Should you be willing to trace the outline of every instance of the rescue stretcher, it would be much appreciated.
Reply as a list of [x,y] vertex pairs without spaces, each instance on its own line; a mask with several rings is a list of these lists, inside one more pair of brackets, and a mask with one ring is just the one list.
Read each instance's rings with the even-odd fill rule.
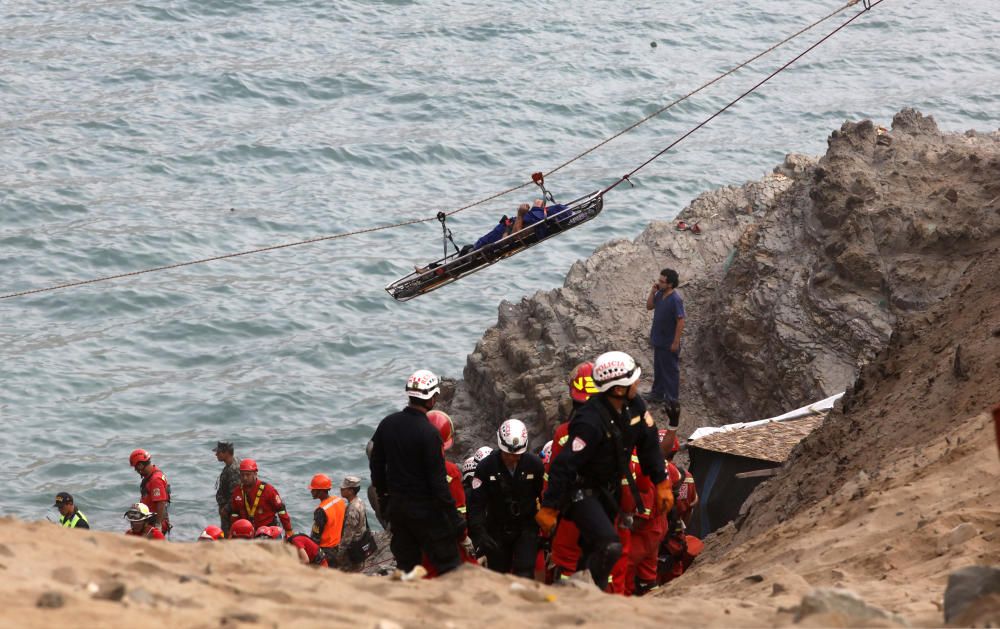
[[[458,250],[453,253],[417,269],[412,273],[386,286],[385,290],[397,301],[406,301],[430,292],[523,251],[596,217],[603,210],[603,196],[599,190],[568,203],[563,210],[548,215],[543,219],[497,241],[462,255]],[[443,212],[437,215],[442,224],[443,236],[446,252],[448,240],[454,242],[446,225],[446,216]],[[552,196],[546,195],[550,201]]]

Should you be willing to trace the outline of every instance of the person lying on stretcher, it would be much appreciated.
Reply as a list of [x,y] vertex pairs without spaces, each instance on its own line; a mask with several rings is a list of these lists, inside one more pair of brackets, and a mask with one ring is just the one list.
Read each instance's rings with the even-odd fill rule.
[[548,215],[562,211],[566,207],[562,205],[545,206],[545,202],[541,199],[536,199],[532,205],[523,202],[518,208],[516,217],[512,219],[504,215],[492,230],[480,238],[473,245],[465,245],[460,252],[460,256],[482,248],[487,245],[497,242],[503,238],[519,231],[523,228],[544,220]]

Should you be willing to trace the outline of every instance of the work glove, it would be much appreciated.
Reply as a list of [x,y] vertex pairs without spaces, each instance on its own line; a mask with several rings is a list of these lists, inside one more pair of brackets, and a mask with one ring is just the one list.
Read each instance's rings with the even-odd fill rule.
[[549,507],[543,507],[538,510],[535,516],[535,520],[542,532],[547,535],[552,533],[557,524],[559,513],[556,509]]
[[484,555],[498,551],[500,548],[498,542],[487,533],[482,533],[478,538],[478,555]]
[[679,429],[679,421],[681,409],[679,403],[674,401],[665,403],[665,412],[668,418],[668,429],[676,433]]
[[658,512],[662,514],[669,512],[673,506],[674,500],[671,484],[669,479],[665,479],[656,485],[656,501]]

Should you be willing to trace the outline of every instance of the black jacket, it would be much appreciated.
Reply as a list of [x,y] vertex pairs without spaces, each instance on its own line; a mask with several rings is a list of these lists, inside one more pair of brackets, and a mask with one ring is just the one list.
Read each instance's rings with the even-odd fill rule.
[[406,407],[402,411],[388,415],[381,421],[372,438],[372,451],[370,457],[370,467],[372,482],[381,503],[385,503],[388,496],[394,506],[404,502],[445,512],[449,516],[457,514],[456,505],[448,489],[441,438],[438,432],[427,419],[426,414],[414,408]]
[[533,453],[527,452],[522,455],[512,475],[502,461],[501,452],[498,448],[479,463],[472,484],[472,491],[468,505],[468,516],[470,535],[477,540],[484,531],[496,538],[520,533],[522,529],[536,526],[534,519],[542,490],[545,470],[541,459]]
[[[621,491],[623,474],[618,465],[621,460],[628,466],[633,448],[637,451],[642,472],[656,485],[666,478],[664,459],[660,449],[657,428],[642,399],[638,397],[628,402],[620,414],[612,407],[603,394],[595,394],[574,414],[569,426],[567,443],[551,463],[548,475],[548,487],[541,501],[542,506],[563,509],[575,489],[608,490],[617,503]],[[621,452],[616,456],[613,434],[617,430],[620,434]]]

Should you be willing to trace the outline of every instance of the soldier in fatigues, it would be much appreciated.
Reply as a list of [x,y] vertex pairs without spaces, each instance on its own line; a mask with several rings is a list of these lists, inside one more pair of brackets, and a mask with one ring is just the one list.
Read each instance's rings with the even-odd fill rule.
[[348,550],[352,544],[361,539],[368,528],[365,503],[360,497],[361,479],[357,476],[346,476],[343,481],[340,490],[341,497],[348,502],[345,514],[340,544],[337,553],[336,567],[348,572],[360,572],[364,565],[364,561],[356,562],[351,561]]
[[216,483],[216,497],[222,532],[228,537],[231,520],[230,515],[230,504],[233,493],[240,484],[240,473],[239,469],[240,461],[234,455],[234,446],[232,442],[219,441],[213,450],[216,454],[217,460],[225,464]]

